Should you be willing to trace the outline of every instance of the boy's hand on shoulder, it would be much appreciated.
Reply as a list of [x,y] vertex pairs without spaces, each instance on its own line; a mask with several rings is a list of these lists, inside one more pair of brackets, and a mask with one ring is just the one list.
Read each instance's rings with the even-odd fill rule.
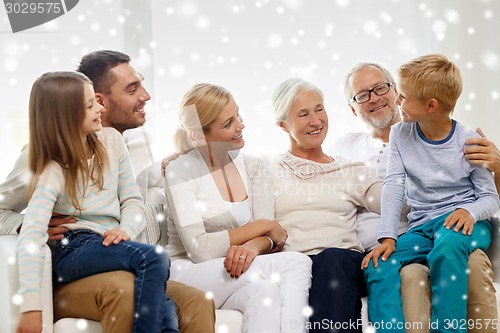
[[381,256],[381,261],[387,261],[392,254],[396,249],[395,244],[395,240],[391,238],[384,238],[379,246],[378,246],[365,256],[363,260],[361,265],[361,269],[365,270],[368,266],[370,261],[373,259],[373,264],[376,269],[378,266],[378,260]]
[[28,311],[20,314],[19,321],[17,326],[16,333],[40,333],[42,330],[42,311]]
[[130,236],[123,230],[117,227],[113,229],[104,233],[104,239],[103,244],[104,246],[108,246],[111,244],[117,244],[121,242],[122,241],[130,240]]
[[455,225],[453,231],[458,232],[462,229],[462,234],[467,235],[471,235],[473,230],[474,224],[474,220],[470,213],[466,209],[459,208],[453,212],[445,219],[444,224],[445,228],[449,230]]

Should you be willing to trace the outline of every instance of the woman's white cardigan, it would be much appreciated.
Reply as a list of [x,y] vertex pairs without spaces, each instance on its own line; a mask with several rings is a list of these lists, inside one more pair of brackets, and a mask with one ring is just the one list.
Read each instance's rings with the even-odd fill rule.
[[[172,260],[189,258],[196,263],[220,257],[225,257],[230,246],[228,230],[239,226],[229,211],[217,187],[203,158],[197,149],[193,149],[170,163],[166,169],[165,188],[169,206],[167,219],[168,237],[167,250]],[[263,160],[259,158],[242,154],[238,151],[233,151],[229,153],[244,183],[251,210],[251,221],[259,219],[274,219],[274,203],[269,181]]]

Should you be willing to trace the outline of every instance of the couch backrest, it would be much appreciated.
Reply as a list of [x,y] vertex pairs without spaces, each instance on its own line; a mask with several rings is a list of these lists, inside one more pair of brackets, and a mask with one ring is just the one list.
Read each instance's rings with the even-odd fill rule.
[[165,211],[167,209],[167,202],[164,190],[160,188],[154,187],[148,189],[147,198],[144,217],[145,217],[146,225],[142,239],[148,243],[154,245],[160,245],[165,246],[167,243],[167,225],[166,221],[167,215]]

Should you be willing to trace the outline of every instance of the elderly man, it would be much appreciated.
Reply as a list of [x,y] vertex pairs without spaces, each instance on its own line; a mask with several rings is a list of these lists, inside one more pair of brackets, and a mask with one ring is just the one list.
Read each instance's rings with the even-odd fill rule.
[[[391,74],[383,67],[377,64],[369,63],[362,63],[355,66],[348,74],[345,83],[345,94],[353,114],[361,119],[368,128],[368,132],[350,133],[337,140],[332,149],[333,154],[364,162],[376,170],[380,178],[384,179],[387,168],[388,144],[391,126],[401,121],[399,109],[395,102],[398,93],[396,84]],[[402,283],[401,289],[405,319],[408,323],[415,323],[408,332],[428,332],[430,319],[430,301],[431,293],[428,278],[429,271],[426,266],[419,264],[411,264],[402,269],[401,273]],[[470,254],[469,262],[468,318],[479,321],[498,318],[495,295],[495,290],[492,284],[493,274],[491,268],[491,263],[485,253],[478,249]],[[500,175],[500,153],[493,143],[485,138],[469,139],[468,145],[479,145],[466,148],[465,155],[471,163],[486,166],[495,173],[495,179],[498,190]],[[380,218],[378,214],[361,210],[358,214],[358,236],[368,252],[379,244],[376,240]],[[399,230],[400,234],[405,232],[408,227],[407,223],[401,221]],[[470,332],[480,331],[478,329],[471,329]],[[482,328],[481,332],[488,331]]]

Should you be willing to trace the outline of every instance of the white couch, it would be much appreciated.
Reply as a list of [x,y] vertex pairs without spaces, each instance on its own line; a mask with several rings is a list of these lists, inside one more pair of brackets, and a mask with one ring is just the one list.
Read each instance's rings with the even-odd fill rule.
[[[0,333],[15,332],[15,327],[19,314],[19,309],[15,301],[15,295],[18,289],[18,275],[15,251],[17,236],[0,236]],[[50,250],[46,247],[47,254],[45,258],[42,282],[43,288],[43,313],[45,326],[42,333],[102,333],[101,326],[99,322],[74,318],[61,319],[52,325],[53,318],[52,311],[52,279]],[[162,218],[152,219],[165,202],[163,191],[149,191],[147,197],[148,208],[146,213],[148,217],[147,240],[153,243],[166,244],[166,224]],[[493,266],[495,287],[497,292],[497,303],[500,317],[500,298],[498,292],[500,288],[500,217],[492,218],[492,242],[487,252]],[[216,333],[241,333],[242,315],[239,311],[225,310],[216,310]],[[362,312],[364,332],[367,327],[367,313],[366,298],[364,298]],[[500,333],[500,326],[496,331]]]
[[[16,258],[16,248],[17,236],[0,236],[0,333],[6,333],[15,332],[16,325],[19,317],[19,308],[16,304],[15,296],[19,286]],[[42,333],[102,333],[100,322],[75,318],[63,318],[52,325],[53,319],[52,276],[50,249],[46,246],[46,253],[43,271],[42,285],[43,295],[43,316],[44,328]],[[145,197],[147,206],[145,214],[148,224],[143,241],[162,245],[166,244],[166,223],[162,223],[163,219],[157,216],[166,202],[163,190],[158,189],[150,189]],[[242,329],[242,313],[234,310],[216,310],[216,333],[240,333]]]
[[[0,236],[0,287],[0,320],[0,332],[4,333],[15,332],[17,322],[19,314],[19,308],[16,304],[15,295],[19,286],[15,249],[16,249],[17,236]],[[46,258],[44,264],[42,282],[43,298],[43,320],[45,324],[43,333],[79,333],[83,332],[88,333],[102,333],[101,326],[99,322],[74,318],[67,318],[59,320],[53,326],[52,295],[52,280],[51,257],[49,248],[46,245]],[[242,315],[239,311],[225,310],[217,310],[216,315],[216,331],[221,333],[225,332],[232,333],[237,333],[241,332]]]

